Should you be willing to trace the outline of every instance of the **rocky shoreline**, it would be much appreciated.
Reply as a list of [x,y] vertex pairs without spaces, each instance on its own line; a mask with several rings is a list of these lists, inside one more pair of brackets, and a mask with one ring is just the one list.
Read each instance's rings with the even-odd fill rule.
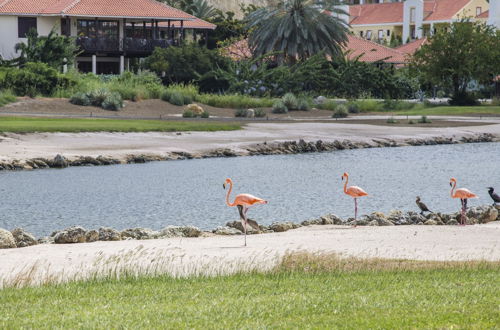
[[266,155],[300,154],[304,153],[329,152],[339,150],[371,148],[413,146],[495,142],[500,142],[500,137],[493,134],[484,133],[467,136],[455,137],[444,137],[412,138],[400,140],[388,139],[371,139],[370,141],[334,140],[329,142],[320,140],[307,142],[303,140],[278,142],[266,142],[245,147],[239,150],[235,150],[228,148],[220,148],[198,153],[180,152],[171,152],[166,155],[143,154],[135,155],[129,155],[121,159],[102,156],[95,157],[83,156],[71,159],[61,155],[57,155],[53,159],[41,158],[36,158],[24,160],[15,160],[7,162],[0,162],[0,170],[28,170],[54,168],[63,168],[77,166],[97,166],[146,163],[156,161],[162,161],[209,158]]
[[[107,227],[102,227],[97,230],[87,230],[79,226],[67,228],[63,230],[53,232],[50,236],[38,238],[20,228],[10,231],[0,228],[0,249],[25,247],[40,244],[58,244],[87,243],[99,241],[143,240],[179,237],[207,237],[219,235],[243,235],[243,227],[241,221],[232,221],[223,226],[214,229],[210,231],[204,231],[194,226],[168,226],[159,231],[146,228],[131,228],[120,231]],[[380,212],[375,212],[369,215],[364,215],[356,221],[352,218],[343,219],[333,214],[328,214],[315,219],[305,220],[298,224],[290,221],[282,222],[275,222],[268,226],[260,225],[255,220],[250,220],[247,229],[247,234],[261,234],[277,232],[284,232],[305,226],[319,225],[372,226],[428,225],[458,225],[461,217],[459,212],[449,214],[439,213],[430,213],[425,216],[413,211],[403,212],[399,210],[394,210],[386,215]],[[485,205],[469,208],[466,214],[466,224],[470,225],[477,224],[482,224],[494,221],[500,221],[500,205],[494,206]]]

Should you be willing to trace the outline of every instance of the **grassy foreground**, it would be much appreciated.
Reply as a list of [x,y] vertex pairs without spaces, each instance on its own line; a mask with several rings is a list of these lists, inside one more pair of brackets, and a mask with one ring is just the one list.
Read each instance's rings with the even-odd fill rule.
[[224,131],[241,129],[241,125],[237,123],[221,123],[205,121],[167,121],[155,120],[91,119],[61,118],[41,118],[19,117],[0,117],[0,132],[26,133],[41,132],[98,132],[102,131],[111,132],[148,132],[152,131],[161,132],[188,131]]
[[462,107],[454,106],[441,106],[437,107],[421,108],[418,107],[414,109],[405,111],[400,111],[394,112],[398,115],[424,115],[429,116],[436,115],[443,116],[450,115],[448,116],[459,115],[500,115],[500,106],[466,106]]
[[440,263],[346,260],[318,258],[305,255],[288,257],[275,271],[265,274],[242,274],[209,278],[202,277],[177,279],[165,276],[82,282],[35,288],[11,289],[0,290],[0,328],[258,328],[276,327],[283,328],[494,328],[500,327],[500,263],[444,264]]

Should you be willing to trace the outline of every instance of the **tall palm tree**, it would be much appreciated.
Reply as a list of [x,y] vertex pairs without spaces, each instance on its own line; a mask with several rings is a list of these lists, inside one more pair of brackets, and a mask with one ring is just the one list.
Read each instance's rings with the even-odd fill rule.
[[257,10],[249,15],[247,27],[250,31],[249,44],[254,56],[261,56],[273,52],[279,52],[278,61],[292,63],[298,60],[303,60],[321,52],[333,57],[342,55],[342,47],[347,41],[348,23],[342,20],[339,16],[348,14],[340,9],[338,0],[278,0],[271,2],[269,6]]
[[183,10],[188,13],[201,19],[208,19],[212,18],[217,15],[217,10],[212,6],[205,0],[160,0],[170,6]]

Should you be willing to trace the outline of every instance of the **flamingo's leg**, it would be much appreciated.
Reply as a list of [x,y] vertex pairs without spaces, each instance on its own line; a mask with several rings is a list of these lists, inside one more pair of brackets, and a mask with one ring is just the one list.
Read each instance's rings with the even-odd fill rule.
[[247,246],[246,239],[246,213],[248,209],[241,205],[237,205],[241,220],[243,228],[244,228],[244,245]]
[[355,214],[354,227],[357,227],[357,198],[354,198],[355,208]]
[[460,199],[461,203],[461,219],[460,223],[461,225],[465,225],[464,212],[465,204],[464,199]]

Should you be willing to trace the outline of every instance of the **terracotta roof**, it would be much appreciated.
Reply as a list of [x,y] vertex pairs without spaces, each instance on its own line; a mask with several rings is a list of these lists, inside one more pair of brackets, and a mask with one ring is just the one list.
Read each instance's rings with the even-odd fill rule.
[[353,59],[360,56],[359,60],[365,62],[373,62],[382,61],[388,63],[406,63],[406,55],[398,50],[384,46],[374,42],[355,36],[350,35],[348,38],[348,43],[344,50],[348,51],[348,58]]
[[192,16],[182,11],[154,0],[55,0],[4,0],[0,5],[0,14],[24,14],[47,15],[105,17],[136,18],[174,19],[185,20],[191,20]]
[[413,41],[401,46],[397,47],[396,50],[405,54],[409,55],[413,55],[417,50],[421,48],[423,44],[427,42],[427,38],[422,38]]
[[394,3],[369,4],[361,5],[354,5],[349,7],[349,14],[351,19],[350,23],[351,25],[368,24],[391,23],[403,23],[403,9],[404,3],[400,2]]
[[[206,29],[215,30],[217,26],[216,25],[203,20],[193,16],[191,17],[195,20],[189,21],[184,21],[184,25],[183,23],[184,28],[189,29]],[[172,21],[171,24],[175,25],[176,28],[180,28],[180,22]],[[168,27],[168,23],[166,22],[160,22],[159,25],[161,27]]]
[[[384,46],[368,40],[351,35],[349,35],[347,44],[344,50],[348,52],[347,57],[350,59],[360,58],[358,59],[363,62],[373,62],[382,61],[388,63],[402,64],[407,63],[406,54],[398,50]],[[252,54],[248,46],[247,40],[241,40],[223,50],[223,53],[234,60],[238,60],[251,58]]]
[[489,10],[486,10],[476,17],[476,18],[481,19],[485,19],[489,18]]
[[434,1],[427,1],[424,5],[424,11],[427,12],[431,7],[432,9],[428,16],[423,18],[426,21],[436,21],[449,20],[455,15],[461,11],[471,0],[436,0]]

